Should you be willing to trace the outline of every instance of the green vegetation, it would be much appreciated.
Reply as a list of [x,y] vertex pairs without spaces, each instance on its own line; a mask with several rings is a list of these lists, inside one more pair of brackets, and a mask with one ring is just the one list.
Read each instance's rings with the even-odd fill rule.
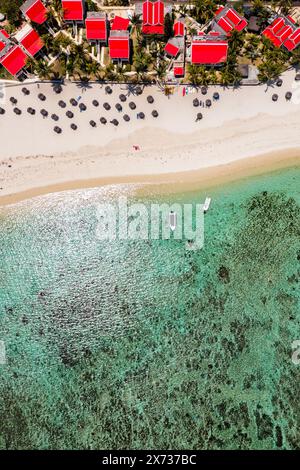
[[[72,39],[72,28],[62,22],[62,9],[60,0],[53,0],[49,6],[48,24],[55,31],[62,30],[61,34],[54,38],[45,26],[35,26],[43,39],[47,55],[58,59],[50,68],[40,62],[28,61],[30,72],[37,73],[42,77],[51,78],[58,75],[62,77],[66,74],[77,79],[83,76],[100,80],[105,79],[117,81],[164,81],[169,62],[165,59],[164,48],[165,44],[173,35],[174,14],[165,15],[165,31],[164,38],[156,35],[144,37],[141,33],[141,15],[133,15],[131,22],[132,54],[130,65],[114,65],[110,63],[107,50],[104,54],[104,62],[102,66],[91,57],[92,46],[86,41],[78,47]],[[299,48],[290,53],[282,49],[275,48],[269,40],[260,35],[242,32],[233,31],[229,38],[229,49],[228,60],[224,65],[214,68],[204,66],[200,67],[188,65],[185,79],[197,86],[209,84],[220,83],[224,85],[238,85],[242,79],[237,69],[239,64],[255,65],[259,73],[258,77],[260,81],[265,82],[273,81],[290,66],[298,66],[300,62],[300,55]],[[207,24],[214,16],[217,6],[227,2],[218,0],[192,0],[192,9],[188,10],[185,5],[178,7],[178,11],[182,14],[190,16],[203,25]],[[0,10],[7,14],[9,22],[5,27],[10,33],[20,23],[19,7],[23,0],[0,0]],[[271,11],[263,0],[252,0],[250,14],[257,16],[261,28],[267,26]],[[271,6],[284,14],[290,13],[293,2],[277,0],[272,2]],[[127,0],[105,1],[106,5],[128,5]],[[235,3],[235,8],[244,15],[243,1]],[[197,34],[195,27],[190,23],[187,28],[190,35]],[[89,10],[94,10],[96,5],[90,0],[86,3]],[[128,76],[125,72],[132,72]],[[7,75],[2,71],[2,76]]]
[[20,23],[20,7],[24,2],[24,0],[0,0],[0,11],[6,15],[8,20],[12,26],[18,26]]

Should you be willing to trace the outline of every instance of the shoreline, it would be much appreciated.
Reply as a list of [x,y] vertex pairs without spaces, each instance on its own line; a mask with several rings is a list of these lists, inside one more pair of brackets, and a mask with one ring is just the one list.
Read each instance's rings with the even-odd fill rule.
[[158,195],[163,194],[172,194],[180,192],[191,192],[200,188],[203,190],[220,186],[227,183],[239,181],[245,178],[271,173],[281,169],[295,167],[300,165],[300,148],[292,148],[288,149],[269,152],[258,156],[249,157],[234,161],[221,165],[203,168],[192,171],[162,173],[149,175],[149,174],[93,178],[66,181],[54,184],[31,188],[22,191],[0,196],[0,207],[6,206],[48,194],[61,192],[122,184],[133,184],[138,186],[137,189],[138,194],[145,196],[154,192]]
[[[21,89],[13,90],[22,114],[16,116],[10,101],[10,91],[6,89],[4,104],[5,112],[1,117],[2,141],[0,151],[0,205],[7,205],[48,193],[118,184],[142,185],[141,193],[191,191],[200,187],[207,188],[282,168],[300,165],[300,145],[299,122],[300,103],[298,87],[293,70],[282,75],[283,83],[281,87],[261,85],[250,89],[222,89],[210,86],[204,99],[199,89],[191,89],[184,97],[179,89],[174,88],[172,96],[166,97],[159,88],[146,87],[141,95],[136,95],[130,88],[123,85],[113,85],[111,94],[107,95],[104,88],[95,84],[80,92],[74,84],[66,84],[59,98],[48,83],[31,86],[30,96],[23,96]],[[54,120],[55,115],[62,132],[58,135],[53,131]],[[290,90],[294,90],[291,100],[285,100],[285,93]],[[32,117],[27,111],[29,104],[37,111]],[[271,98],[276,89],[278,99],[275,104]],[[47,111],[47,116],[43,117],[40,112],[42,105]],[[120,93],[126,94],[120,110]],[[85,110],[81,113],[78,101],[85,104]],[[213,96],[217,90],[220,98],[214,101]],[[210,98],[210,106],[206,107],[204,100]],[[152,114],[154,108],[159,113],[155,119]],[[202,120],[195,119],[201,109]],[[39,97],[41,93],[45,94],[43,104]],[[61,107],[59,99],[64,99],[65,106]],[[145,114],[143,119],[138,118],[141,111]],[[112,119],[117,120],[118,125],[112,125]],[[100,123],[104,115],[106,124]],[[197,96],[198,106],[193,105]],[[153,102],[148,101],[150,92]],[[134,103],[134,109],[129,105]]]

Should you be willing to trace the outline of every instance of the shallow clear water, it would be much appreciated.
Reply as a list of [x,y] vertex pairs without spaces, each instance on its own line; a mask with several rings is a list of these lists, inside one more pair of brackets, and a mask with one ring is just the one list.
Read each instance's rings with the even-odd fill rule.
[[[210,191],[213,200],[211,208],[205,217],[205,244],[201,251],[188,251],[181,240],[100,241],[95,235],[97,226],[96,207],[98,202],[113,201],[121,193],[135,199],[130,188],[118,187],[53,194],[2,209],[0,215],[0,340],[5,342],[6,364],[0,366],[0,448],[163,448],[167,449],[280,448],[298,448],[300,444],[298,424],[300,419],[299,394],[300,365],[293,364],[291,343],[300,337],[299,286],[300,258],[300,218],[299,167],[258,177],[251,178]],[[205,192],[196,192],[162,197],[167,202],[204,202]],[[147,203],[157,198],[148,196]]]

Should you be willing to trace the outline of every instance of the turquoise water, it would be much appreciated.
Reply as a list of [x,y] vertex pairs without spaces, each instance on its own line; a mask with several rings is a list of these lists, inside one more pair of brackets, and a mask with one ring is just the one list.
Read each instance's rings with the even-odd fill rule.
[[[213,203],[205,218],[205,242],[202,251],[189,251],[182,240],[101,241],[95,236],[97,225],[96,206],[99,201],[114,201],[118,194],[128,194],[127,188],[96,189],[45,196],[0,210],[0,340],[5,342],[7,363],[0,366],[0,448],[69,449],[117,449],[121,448],[184,449],[279,449],[300,447],[299,420],[300,365],[293,364],[291,343],[300,337],[299,285],[300,261],[300,168],[286,170],[230,184],[210,191]],[[194,192],[162,197],[165,202],[203,202],[205,192]],[[157,199],[154,195],[147,198],[147,203]],[[134,200],[133,192],[129,190],[129,197]]]

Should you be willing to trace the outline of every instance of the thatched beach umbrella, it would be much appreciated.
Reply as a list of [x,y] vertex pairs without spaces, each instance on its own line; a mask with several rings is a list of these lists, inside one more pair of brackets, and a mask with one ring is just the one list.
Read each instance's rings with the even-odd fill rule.
[[61,99],[58,103],[58,104],[61,108],[65,108],[66,107],[66,103],[62,100]]
[[76,99],[72,98],[70,100],[70,104],[75,107],[76,105],[77,107],[78,103]]
[[51,119],[55,120],[53,121],[58,121],[59,119],[58,115],[54,114],[52,114],[51,117]]
[[44,94],[40,93],[39,95],[38,93],[38,97],[41,101],[45,101],[46,100],[46,96]]
[[109,122],[116,126],[120,125],[119,124],[118,120],[114,119],[111,121]]
[[117,103],[115,106],[115,107],[119,113],[120,112],[122,111],[122,107],[120,103]]
[[104,117],[102,117],[101,116],[100,121],[102,124],[106,124],[107,123],[107,119]]
[[136,104],[135,103],[131,101],[129,104],[130,109],[134,110],[135,108],[136,110]]
[[87,108],[85,104],[84,103],[80,103],[79,106],[80,111],[86,111]]
[[93,100],[92,102],[93,106],[98,107],[99,106],[99,102],[97,100]]
[[154,103],[154,99],[153,96],[149,95],[147,98],[147,102],[151,104]]
[[74,116],[73,112],[69,111],[67,111],[66,114],[67,117],[71,119],[71,118],[75,117]]
[[127,99],[125,95],[124,94],[120,94],[119,97],[119,98],[121,102],[126,102]]
[[201,86],[201,93],[204,95],[208,94],[207,93],[207,89],[204,85],[202,88]]
[[214,92],[213,94],[213,98],[214,100],[218,100],[220,97],[219,93],[218,92]]
[[151,113],[154,118],[156,118],[160,115],[159,114],[157,110],[153,110],[152,113]]
[[44,109],[41,109],[40,113],[41,113],[43,117],[47,117],[48,115],[48,111]]
[[4,110],[1,106],[0,109],[0,115],[6,114],[5,113],[5,108]]
[[138,85],[135,89],[135,91],[137,95],[141,95],[143,92],[142,88],[139,86]]
[[197,116],[196,121],[202,120],[203,116],[202,113],[197,113]]
[[205,101],[206,107],[210,107],[212,104],[212,103],[210,99],[208,99]]
[[105,92],[108,94],[111,94],[113,90],[112,89],[110,86],[106,86],[105,88]]
[[278,95],[277,94],[273,94],[272,97],[273,102],[276,102],[278,99]]
[[126,114],[123,116],[124,121],[129,122],[130,120],[130,116]]
[[54,132],[56,132],[58,134],[62,133],[62,129],[60,127],[56,126],[54,128]]
[[73,123],[70,125],[70,126],[72,130],[75,130],[73,131],[77,130],[77,125]]
[[199,101],[196,97],[193,101],[193,105],[194,107],[198,107],[199,105]]
[[283,80],[282,79],[278,79],[276,83],[277,86],[280,87],[282,86],[283,82]]
[[25,95],[29,95],[30,93],[30,91],[25,87],[22,88],[22,93]]
[[28,113],[32,115],[36,114],[35,113],[35,111],[32,107],[28,107],[27,110]]
[[104,109],[108,111],[112,108],[111,107],[109,103],[105,102],[103,105]]
[[145,114],[142,112],[138,113],[139,120],[140,119],[144,119],[145,118]]
[[14,108],[13,110],[15,114],[20,115],[22,114],[22,111],[18,108]]
[[62,91],[62,86],[60,84],[56,84],[53,88],[55,93],[58,94],[60,94]]
[[14,97],[10,97],[10,102],[13,104],[17,104],[17,99]]
[[96,127],[97,124],[96,123],[94,120],[90,120],[89,123],[91,126],[92,127]]
[[292,92],[286,92],[285,96],[286,100],[289,100],[287,101],[291,100],[292,96]]

